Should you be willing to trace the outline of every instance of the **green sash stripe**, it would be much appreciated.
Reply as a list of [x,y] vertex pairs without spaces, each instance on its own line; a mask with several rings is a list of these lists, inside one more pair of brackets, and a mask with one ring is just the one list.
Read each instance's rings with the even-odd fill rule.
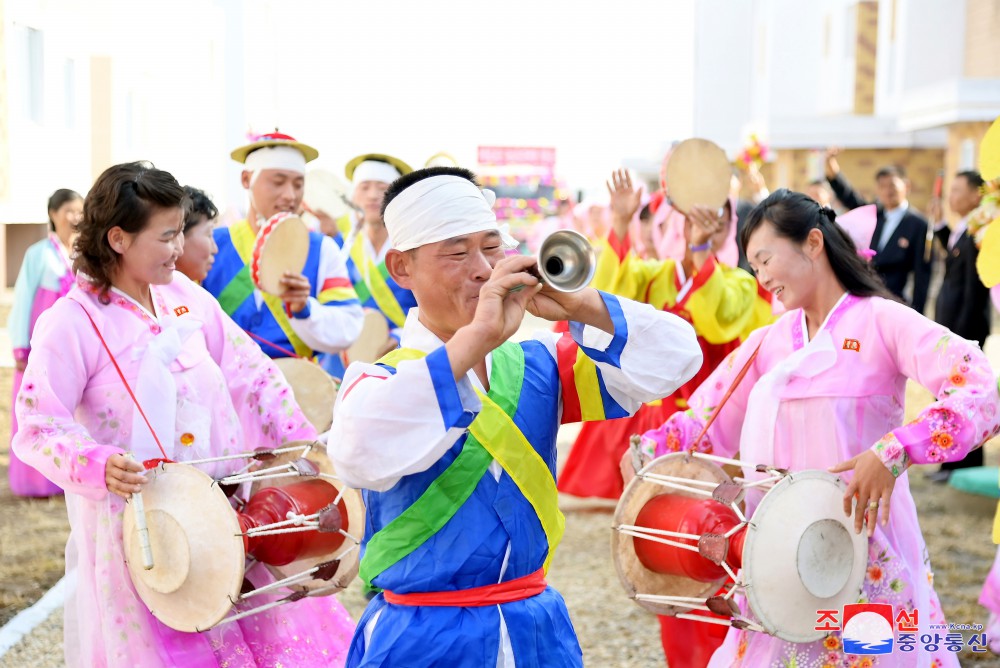
[[[443,527],[470,497],[492,461],[494,457],[469,433],[460,454],[414,503],[388,524],[372,536],[367,545],[360,565],[359,574],[363,581],[370,586],[373,579],[396,563],[415,551]],[[493,352],[493,369],[488,396],[512,418],[517,406],[524,375],[524,357],[522,348],[516,343],[507,342]],[[398,349],[383,357],[378,363],[394,367],[401,361],[422,358],[426,353],[412,349]]]
[[227,315],[232,316],[241,305],[253,294],[254,288],[250,275],[249,269],[245,264],[220,293],[218,297],[219,304]]

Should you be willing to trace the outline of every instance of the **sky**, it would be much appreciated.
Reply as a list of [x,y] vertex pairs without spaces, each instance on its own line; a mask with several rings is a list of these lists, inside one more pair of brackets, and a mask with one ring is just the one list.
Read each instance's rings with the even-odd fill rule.
[[[168,3],[137,3],[127,0],[2,0],[7,30],[4,49],[11,102],[11,201],[0,203],[0,220],[31,219],[55,185],[86,191],[92,180],[91,68],[95,58],[111,58],[111,122],[99,128],[110,137],[112,161],[150,160],[185,183],[205,188],[224,209],[245,207],[246,197],[239,184],[239,166],[227,156],[249,134],[278,129],[318,148],[322,156],[313,165],[341,175],[348,159],[365,152],[390,153],[417,167],[442,150],[475,169],[476,147],[483,145],[555,147],[557,176],[573,191],[600,193],[611,170],[623,164],[656,166],[672,141],[692,135],[695,0],[617,0],[611,3],[557,0],[172,0]],[[44,41],[44,123],[24,120],[30,82],[27,30],[42,30]],[[39,170],[38,154],[56,150],[61,159]]]
[[491,2],[440,0],[365,2],[291,2],[252,0],[245,4],[246,51],[247,121],[254,130],[281,129],[314,142],[321,149],[320,165],[338,172],[351,156],[368,151],[389,152],[417,167],[437,151],[448,151],[466,165],[474,160],[477,145],[555,146],[558,173],[576,188],[597,188],[609,171],[631,157],[656,161],[672,139],[689,136],[692,130],[694,0],[618,0],[614,3],[510,0]]

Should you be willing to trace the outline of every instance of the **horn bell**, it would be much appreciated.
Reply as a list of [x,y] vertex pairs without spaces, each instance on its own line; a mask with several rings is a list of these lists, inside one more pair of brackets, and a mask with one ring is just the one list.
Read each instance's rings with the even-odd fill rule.
[[596,258],[595,253],[588,239],[582,234],[574,230],[567,229],[555,231],[543,240],[538,253],[538,269],[544,282],[559,292],[575,292],[587,287],[593,278],[596,267]]

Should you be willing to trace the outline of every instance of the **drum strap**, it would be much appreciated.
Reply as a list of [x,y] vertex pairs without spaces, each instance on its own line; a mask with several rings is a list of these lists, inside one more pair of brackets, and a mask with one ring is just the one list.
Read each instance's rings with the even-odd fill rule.
[[[555,481],[548,467],[512,419],[519,401],[524,372],[524,351],[517,343],[507,342],[492,352],[491,386],[488,395],[478,393],[482,402],[482,410],[472,423],[462,451],[448,467],[409,508],[370,538],[360,565],[360,575],[367,584],[385,570],[416,550],[447,523],[471,495],[494,459],[500,464],[535,510],[548,541],[549,549],[542,569],[546,573],[552,557],[563,535],[565,519],[559,510]],[[379,363],[393,368],[400,362],[424,357],[427,353],[413,349],[399,349],[382,358]]]
[[369,298],[373,299],[381,312],[395,327],[402,327],[405,322],[406,316],[388,283],[388,271],[384,262],[376,263],[364,253],[364,232],[360,231],[354,238],[350,253],[350,257],[360,277],[359,282],[354,287],[360,301],[363,305]]
[[691,450],[696,450],[702,440],[724,406],[738,386],[742,381],[757,357],[765,336],[762,336],[761,340],[741,369],[724,395],[711,414],[703,427],[688,449]]
[[[167,455],[156,433],[131,388],[110,348],[88,310],[82,303],[72,299],[75,302],[82,308],[103,346],[108,354],[113,365],[133,402],[150,431],[155,442],[163,456],[163,461],[167,462],[171,461]],[[159,460],[147,460],[151,462],[159,463]],[[146,465],[146,469],[153,467]]]

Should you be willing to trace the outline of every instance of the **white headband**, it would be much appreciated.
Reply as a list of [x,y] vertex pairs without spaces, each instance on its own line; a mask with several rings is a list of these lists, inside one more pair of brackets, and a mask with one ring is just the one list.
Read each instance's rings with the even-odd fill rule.
[[503,246],[508,249],[517,248],[517,241],[507,234],[507,225],[499,226],[492,208],[496,198],[492,190],[485,189],[481,190],[469,180],[458,176],[442,175],[424,179],[406,188],[393,199],[385,209],[384,220],[393,248],[402,251],[460,236],[491,230],[500,232]]
[[401,176],[400,172],[392,165],[386,162],[371,160],[366,160],[357,165],[353,173],[352,179],[352,183],[356,185],[366,181],[374,181],[386,183],[391,183]]
[[256,176],[261,170],[269,169],[290,171],[305,174],[306,160],[304,154],[298,149],[288,146],[268,146],[254,150],[246,157],[244,170],[253,172]]

